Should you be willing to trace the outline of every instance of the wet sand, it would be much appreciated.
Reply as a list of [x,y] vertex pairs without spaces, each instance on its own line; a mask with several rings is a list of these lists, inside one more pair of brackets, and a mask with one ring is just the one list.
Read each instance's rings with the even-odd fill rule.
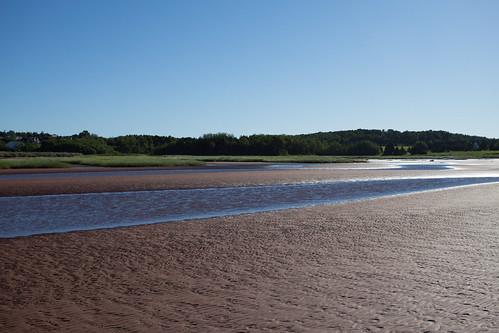
[[[157,174],[131,175],[121,171],[117,171],[116,175],[109,176],[91,175],[68,177],[50,177],[39,179],[0,179],[0,196],[55,194],[68,193],[114,192],[169,189],[237,186],[299,182],[304,181],[317,181],[329,179],[342,179],[346,177],[365,178],[390,175],[393,171],[365,170],[337,170],[333,173],[329,170],[261,170],[257,171],[229,171],[217,173],[209,172],[182,174]],[[424,175],[428,173],[424,171],[415,172],[413,173]]]
[[[211,187],[237,186],[321,181],[326,180],[400,177],[457,176],[473,173],[481,175],[493,171],[495,175],[499,174],[499,162],[491,160],[478,161],[480,162],[466,161],[457,162],[458,170],[396,170],[364,169],[370,167],[383,167],[382,162],[351,164],[329,164],[316,168],[290,169],[256,169],[248,171],[241,170],[237,163],[234,170],[227,169],[222,172],[211,172],[207,171],[188,173],[172,173],[176,168],[163,169],[145,168],[120,169],[102,168],[81,168],[77,171],[73,170],[36,170],[31,173],[46,175],[42,178],[2,178],[2,175],[29,175],[29,171],[13,170],[0,173],[0,196],[33,195],[72,193],[112,192]],[[57,177],[56,172],[63,172],[65,177]],[[108,171],[114,171],[113,175],[108,175]],[[189,170],[196,170],[195,166]],[[253,166],[257,164],[247,164]]]
[[499,185],[486,185],[347,204],[166,224],[0,240],[0,332],[255,332],[475,332],[494,331],[499,325],[499,209]]

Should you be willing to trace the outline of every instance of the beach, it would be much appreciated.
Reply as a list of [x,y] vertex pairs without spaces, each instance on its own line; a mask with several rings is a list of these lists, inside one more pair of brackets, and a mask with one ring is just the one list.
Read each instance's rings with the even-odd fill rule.
[[0,0],[0,122],[0,333],[499,333],[499,1],[168,1]]
[[[454,160],[455,168],[444,170],[408,170],[391,168],[391,161],[384,161],[374,160],[369,163],[347,163],[302,165],[304,167],[271,168],[272,164],[252,163],[227,163],[213,164],[213,169],[199,168],[99,168],[90,167],[63,169],[7,170],[0,170],[0,196],[63,194],[134,191],[202,188],[236,186],[244,186],[329,181],[334,180],[395,178],[406,177],[436,177],[483,176],[489,174],[499,175],[499,164],[494,160]],[[436,165],[447,162],[432,162]],[[430,163],[426,160],[417,163]]]
[[493,184],[430,192],[330,206],[324,206],[192,221],[90,231],[43,235],[0,240],[1,261],[0,292],[0,332],[263,332],[267,331],[286,332],[466,332],[493,331],[499,321],[499,265],[497,257],[499,185]]

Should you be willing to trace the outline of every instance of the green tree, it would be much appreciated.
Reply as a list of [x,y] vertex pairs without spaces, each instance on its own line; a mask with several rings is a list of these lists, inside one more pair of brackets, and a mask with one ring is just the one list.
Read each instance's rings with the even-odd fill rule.
[[354,143],[348,148],[347,153],[349,155],[362,155],[366,156],[371,155],[378,155],[380,151],[380,149],[378,145],[370,141],[366,140],[364,140]]
[[388,143],[384,148],[383,155],[395,155],[397,151],[397,149],[393,143]]
[[410,150],[410,153],[414,155],[421,154],[427,154],[429,149],[427,144],[425,142],[421,141],[417,141],[414,145]]

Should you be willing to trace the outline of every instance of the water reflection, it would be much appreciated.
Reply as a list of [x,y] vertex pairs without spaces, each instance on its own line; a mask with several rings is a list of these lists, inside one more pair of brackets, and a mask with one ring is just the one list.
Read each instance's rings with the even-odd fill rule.
[[343,202],[390,195],[476,184],[499,182],[499,177],[472,177],[466,178],[387,179],[383,180],[345,181],[295,184],[285,184],[258,186],[217,188],[108,193],[75,194],[19,197],[0,197],[0,237],[11,237],[35,234],[104,228],[229,215]]

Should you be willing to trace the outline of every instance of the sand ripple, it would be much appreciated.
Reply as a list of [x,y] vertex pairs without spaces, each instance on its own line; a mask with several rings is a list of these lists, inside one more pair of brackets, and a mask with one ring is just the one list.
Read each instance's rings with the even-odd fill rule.
[[499,324],[499,209],[499,185],[487,185],[478,187],[422,194],[339,206],[321,207],[190,222],[0,240],[0,332],[11,332],[300,332],[495,332]]

